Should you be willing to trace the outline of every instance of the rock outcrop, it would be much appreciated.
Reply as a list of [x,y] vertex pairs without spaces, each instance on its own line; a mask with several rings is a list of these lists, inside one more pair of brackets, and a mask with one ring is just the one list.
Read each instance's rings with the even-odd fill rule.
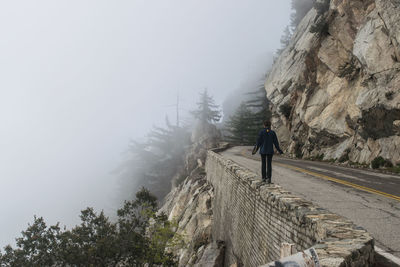
[[188,173],[193,169],[199,164],[204,164],[208,150],[215,147],[219,146],[221,138],[221,134],[215,125],[208,123],[204,123],[197,121],[195,126],[192,132],[191,139],[192,144],[190,149],[186,155],[185,161],[185,165]]
[[[274,115],[272,122],[280,137],[281,141],[287,148],[290,153],[305,157],[322,157],[326,160],[344,157],[353,162],[365,163],[369,164],[374,158],[381,156],[395,164],[400,163],[400,0],[331,0],[328,12],[322,13],[312,8],[298,27],[289,45],[278,59],[267,78],[265,85],[267,96],[271,102]],[[311,33],[316,24],[320,26],[317,33]]]
[[176,233],[181,236],[185,244],[183,248],[174,252],[179,258],[179,266],[192,266],[196,264],[199,266],[207,266],[201,263],[212,261],[210,259],[221,260],[219,254],[223,253],[223,247],[211,243],[211,232],[213,215],[211,206],[213,195],[213,187],[206,181],[204,167],[197,167],[181,185],[172,190],[170,194],[166,197],[165,203],[159,212],[163,212],[168,215],[169,221],[176,221],[178,225]]
[[193,131],[192,138],[192,144],[185,156],[185,173],[190,173],[180,184],[176,184],[172,190],[166,197],[163,205],[159,211],[165,213],[170,221],[175,221],[177,224],[176,234],[182,238],[185,245],[179,250],[173,252],[179,257],[179,266],[221,266],[224,259],[224,244],[220,242],[212,242],[211,232],[213,219],[213,214],[211,205],[214,194],[213,188],[207,181],[204,166],[208,149],[219,146],[220,133],[214,124],[198,124]]

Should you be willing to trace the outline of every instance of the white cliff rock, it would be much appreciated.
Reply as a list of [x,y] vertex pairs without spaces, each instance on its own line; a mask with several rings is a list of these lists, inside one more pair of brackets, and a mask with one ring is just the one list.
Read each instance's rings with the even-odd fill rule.
[[[212,212],[211,201],[213,197],[213,187],[206,182],[204,168],[198,166],[184,182],[173,190],[166,198],[164,205],[159,211],[165,213],[168,217],[170,221],[175,221],[178,225],[176,232],[183,240],[185,244],[183,248],[174,252],[179,258],[179,266],[192,266],[197,263],[201,266],[206,266],[200,264],[200,260],[206,247],[207,255],[211,255],[212,251],[217,252],[207,245],[211,243]],[[210,256],[202,261],[209,260]]]
[[[400,163],[399,149],[400,145],[400,56],[400,0],[332,0],[329,11],[321,17],[313,8],[299,25],[289,45],[283,52],[276,62],[268,76],[265,85],[267,96],[272,104],[273,115],[272,122],[283,144],[291,153],[308,157],[324,154],[324,159],[337,159],[347,154],[351,161],[369,164],[376,156],[381,156],[395,163]],[[314,22],[322,19],[328,23],[327,32],[311,33],[310,29]],[[283,105],[291,107],[291,114],[282,114],[280,109]]]
[[392,69],[395,62],[395,52],[394,47],[391,43],[391,39],[383,21],[380,17],[376,8],[372,13],[367,16],[367,21],[358,32],[354,44],[353,53],[365,68],[370,75]]

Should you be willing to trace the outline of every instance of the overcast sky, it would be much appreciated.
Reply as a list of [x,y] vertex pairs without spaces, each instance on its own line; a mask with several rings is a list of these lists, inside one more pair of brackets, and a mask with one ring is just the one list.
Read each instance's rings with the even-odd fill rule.
[[0,219],[0,247],[11,242],[33,219],[34,214],[42,216],[51,224],[59,221],[70,226],[78,221],[79,211],[87,206],[109,210],[116,193],[115,177],[110,173],[119,165],[130,140],[144,136],[153,124],[162,124],[167,113],[174,123],[174,109],[168,106],[175,103],[178,89],[181,97],[183,111],[191,109],[200,91],[207,87],[218,103],[222,103],[226,95],[250,76],[262,74],[269,55],[279,47],[280,34],[289,22],[289,0],[204,0],[200,1],[188,0],[112,0],[35,0],[0,1]]

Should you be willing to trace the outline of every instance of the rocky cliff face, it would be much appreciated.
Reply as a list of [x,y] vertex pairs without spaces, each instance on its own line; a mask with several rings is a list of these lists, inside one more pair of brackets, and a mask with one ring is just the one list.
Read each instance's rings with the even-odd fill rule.
[[212,200],[214,197],[214,192],[213,187],[206,181],[204,167],[200,166],[195,169],[192,172],[181,185],[173,189],[167,197],[163,206],[159,212],[163,212],[168,215],[168,220],[177,222],[177,226],[176,233],[184,240],[184,246],[180,249],[173,252],[179,259],[179,266],[194,266],[198,267],[205,266],[223,266],[224,256],[224,246],[223,242],[212,242],[212,225],[213,221]]
[[[376,156],[381,156],[395,163],[400,163],[400,0],[332,0],[328,11],[322,14],[315,9],[311,10],[299,25],[289,45],[281,55],[273,67],[265,83],[267,95],[272,104],[274,113],[272,122],[281,139],[291,153],[309,157],[323,156],[324,159],[337,159],[344,156],[353,162],[370,163]],[[318,33],[311,33],[310,29],[316,25],[323,26]]]
[[210,124],[197,124],[192,133],[192,144],[185,156],[185,173],[190,173],[181,183],[176,185],[164,200],[164,204],[159,211],[165,213],[170,221],[175,221],[177,225],[176,233],[184,240],[184,246],[180,249],[172,252],[179,257],[179,266],[222,266],[224,258],[224,244],[220,243],[212,242],[212,236],[211,232],[213,219],[212,202],[214,195],[213,187],[207,181],[204,166],[207,154],[207,150],[219,146],[220,133],[214,125]]
[[185,244],[183,248],[179,251],[175,251],[175,254],[179,256],[179,265],[184,266],[193,265],[200,260],[206,247],[211,241],[211,227],[212,219],[211,200],[213,196],[213,188],[206,182],[204,168],[198,166],[181,185],[171,191],[167,197],[164,206],[159,210],[167,215],[169,220],[177,222],[178,226],[175,232],[182,237]]

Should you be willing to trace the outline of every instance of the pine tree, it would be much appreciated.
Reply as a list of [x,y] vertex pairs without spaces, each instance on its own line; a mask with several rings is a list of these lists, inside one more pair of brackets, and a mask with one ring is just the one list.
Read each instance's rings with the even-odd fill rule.
[[[138,150],[132,152],[138,155],[135,158],[142,162],[140,174],[136,175],[135,180],[151,190],[157,197],[161,199],[169,192],[171,185],[171,180],[180,168],[184,167],[184,155],[186,150],[190,143],[190,135],[186,128],[176,126],[171,124],[166,117],[166,127],[155,127],[149,132],[147,143]],[[141,158],[146,160],[144,162]]]
[[229,142],[234,144],[251,145],[255,143],[258,136],[259,129],[263,127],[263,121],[271,119],[271,112],[269,109],[269,102],[267,98],[265,89],[263,85],[260,85],[258,89],[254,91],[247,94],[252,96],[250,100],[243,102],[239,107],[236,112],[226,123],[226,129],[227,134],[225,138]]
[[226,124],[226,132],[229,134],[225,137],[227,141],[233,144],[240,145],[249,145],[254,144],[256,137],[257,131],[254,124],[253,119],[252,121],[253,114],[249,108],[247,107],[246,103],[243,102],[238,108],[233,116],[232,115]]
[[287,26],[284,31],[283,35],[282,35],[280,40],[281,46],[281,48],[277,50],[277,54],[280,55],[285,49],[289,44],[292,37],[292,34],[290,30],[289,26]]
[[253,115],[251,119],[256,127],[261,128],[265,120],[270,120],[272,114],[269,108],[269,101],[267,97],[264,85],[260,85],[258,89],[256,91],[248,93],[254,97],[250,100],[246,101],[246,103],[247,107],[251,109],[253,113]]
[[329,24],[327,20],[327,12],[329,11],[330,5],[330,0],[320,0],[315,2],[314,7],[316,9],[318,16],[317,20],[313,22],[315,23],[310,27],[310,31],[311,33],[320,34],[329,34]]
[[191,143],[188,128],[184,127],[179,127],[170,123],[166,117],[166,125],[162,127],[158,126],[154,126],[152,130],[147,134],[147,139],[141,142],[133,141],[131,143],[127,160],[119,169],[120,182],[120,189],[123,195],[130,195],[138,186],[143,186],[147,188],[161,200],[170,190],[172,180],[177,172],[184,168],[184,159],[185,153]]
[[305,16],[313,6],[315,2],[315,0],[292,0],[291,3],[291,7],[293,11],[291,15],[291,25],[292,31],[294,31],[298,25]]
[[314,8],[318,11],[316,12],[320,15],[322,15],[328,11],[330,6],[330,0],[320,0],[322,1],[316,1],[314,4]]
[[165,214],[156,215],[157,207],[157,198],[144,188],[136,193],[136,199],[131,201],[125,201],[123,207],[117,211],[116,222],[112,222],[103,212],[96,213],[92,207],[81,211],[81,223],[70,230],[60,229],[59,225],[48,226],[42,217],[35,217],[33,224],[29,224],[28,228],[22,232],[22,237],[16,239],[16,249],[9,245],[4,249],[4,253],[0,253],[0,266],[137,266],[177,266],[176,258],[170,252],[172,247],[180,248],[181,238],[173,232],[177,225],[169,221]]
[[207,89],[205,89],[200,95],[200,100],[197,104],[198,107],[197,110],[192,111],[192,114],[203,123],[214,123],[219,121],[221,117],[219,106],[215,104],[215,103],[212,97],[208,95]]

